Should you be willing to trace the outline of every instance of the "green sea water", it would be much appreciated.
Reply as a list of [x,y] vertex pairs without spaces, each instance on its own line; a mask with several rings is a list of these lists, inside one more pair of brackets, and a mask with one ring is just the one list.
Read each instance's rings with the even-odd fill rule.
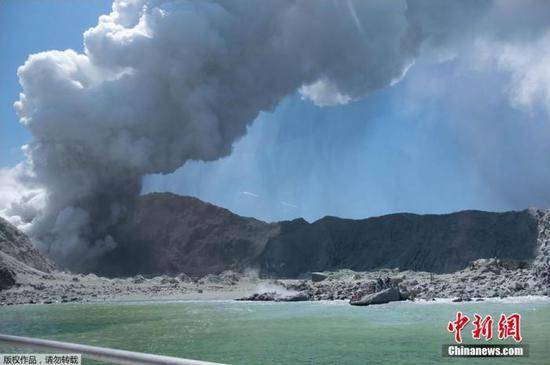
[[[29,336],[137,351],[234,364],[519,364],[550,364],[550,302],[542,300],[524,300],[519,302],[425,303],[406,302],[366,307],[354,307],[342,302],[261,303],[222,301],[132,302],[86,304],[9,306],[0,308],[0,333]],[[447,322],[453,319],[458,309],[471,316],[475,312],[483,315],[518,312],[523,316],[522,331],[524,342],[530,346],[530,354],[528,358],[502,359],[443,358],[441,352],[441,345],[452,343],[452,335],[446,331]],[[469,336],[472,327],[467,327],[464,343],[476,343]],[[0,345],[0,352],[24,351]],[[96,362],[84,361],[88,365]]]

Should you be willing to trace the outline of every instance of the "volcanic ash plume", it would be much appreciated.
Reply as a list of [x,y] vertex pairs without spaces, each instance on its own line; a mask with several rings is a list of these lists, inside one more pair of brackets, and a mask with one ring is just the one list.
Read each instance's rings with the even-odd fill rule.
[[18,175],[31,190],[2,212],[27,230],[39,245],[62,265],[77,269],[116,244],[111,235],[113,228],[131,211],[133,202],[140,192],[142,175],[153,173],[170,173],[191,159],[210,161],[228,155],[234,142],[246,133],[247,127],[261,111],[272,110],[284,96],[300,90],[305,97],[320,105],[345,103],[357,99],[402,77],[412,58],[400,43],[406,27],[404,3],[383,1],[356,2],[310,1],[228,2],[198,1],[115,0],[111,14],[100,17],[98,25],[84,33],[85,52],[52,51],[31,55],[18,72],[23,91],[15,106],[22,122],[32,135],[32,140],[25,148],[28,161],[19,167]]
[[434,47],[450,41],[470,27],[459,26],[476,14],[458,9],[453,14],[462,19],[447,19],[434,2],[372,1],[293,0],[253,1],[116,0],[110,14],[101,16],[97,25],[84,33],[85,50],[82,55],[72,50],[52,51],[31,55],[17,73],[23,90],[15,106],[22,122],[33,136],[24,149],[28,160],[11,172],[0,171],[0,180],[17,180],[25,185],[25,190],[7,187],[16,200],[0,209],[0,213],[26,230],[42,248],[62,266],[79,269],[116,245],[113,235],[114,229],[132,210],[133,202],[140,192],[142,177],[147,174],[172,172],[190,159],[212,161],[229,154],[234,142],[245,134],[248,126],[260,112],[272,110],[283,97],[297,91],[319,106],[348,103],[400,80],[412,63],[422,41],[428,38]]

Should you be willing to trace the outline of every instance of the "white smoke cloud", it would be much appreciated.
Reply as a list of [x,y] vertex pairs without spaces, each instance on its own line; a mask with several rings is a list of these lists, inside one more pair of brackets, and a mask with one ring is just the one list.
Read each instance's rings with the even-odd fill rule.
[[19,164],[12,168],[4,168],[0,169],[0,216],[5,217],[13,224],[24,230],[28,229],[33,218],[45,207],[44,195],[44,190],[35,186],[29,181],[29,177],[32,173],[26,164]]
[[[283,97],[302,88],[305,96],[322,105],[347,103],[385,86],[402,75],[413,56],[400,47],[402,34],[406,30],[405,3],[384,1],[356,2],[350,14],[350,4],[330,1],[278,1],[251,3],[247,1],[225,1],[120,0],[114,2],[112,13],[100,17],[98,25],[84,33],[85,52],[81,54],[71,51],[50,51],[32,55],[18,71],[22,92],[16,108],[22,122],[33,136],[27,147],[27,167],[32,170],[32,183],[45,189],[45,207],[33,216],[19,218],[30,225],[28,233],[61,264],[77,267],[100,251],[116,245],[111,236],[112,229],[131,211],[134,199],[140,192],[142,175],[153,173],[170,173],[191,159],[210,161],[228,155],[234,142],[245,134],[247,127],[261,110],[272,110]],[[25,201],[19,201],[20,211],[26,206]]]
[[487,0],[483,1],[474,0],[443,2],[435,2],[428,0],[408,1],[407,18],[410,25],[406,36],[409,46],[415,46],[423,51],[424,56],[429,56],[438,62],[444,62],[458,58],[464,68],[462,72],[481,71],[487,74],[497,69],[507,74],[508,83],[504,85],[510,97],[510,103],[514,106],[529,111],[541,107],[550,113],[550,72],[548,67],[550,55],[547,45],[550,41],[550,3],[542,0],[519,1],[515,0],[491,1]]
[[550,50],[547,46],[550,42],[550,31],[535,42],[525,45],[512,45],[504,44],[499,47],[499,51],[496,55],[496,63],[499,68],[509,73],[511,78],[510,83],[509,90],[511,101],[515,106],[529,110],[542,106],[549,115],[550,113]]
[[12,169],[2,168],[0,171],[0,215],[7,216],[6,211],[14,201],[19,201],[26,192],[25,188],[19,183],[14,175],[15,175],[16,168]]
[[[50,51],[32,55],[18,71],[22,92],[16,108],[22,122],[33,136],[26,149],[28,158],[25,166],[30,172],[24,182],[26,186],[41,190],[41,210],[26,194],[11,185],[8,201],[1,204],[12,208],[0,212],[27,225],[31,236],[61,264],[76,268],[116,245],[111,234],[118,223],[131,212],[133,203],[140,191],[142,177],[147,174],[172,172],[189,160],[212,161],[230,154],[233,143],[246,134],[247,127],[261,111],[273,110],[283,97],[296,91],[320,106],[350,103],[400,80],[420,52],[456,56],[478,34],[486,34],[487,24],[495,24],[510,13],[488,1],[479,2],[391,1],[305,1],[283,0],[258,2],[240,1],[116,0],[110,14],[101,16],[97,25],[84,33],[85,53],[71,51]],[[528,27],[535,33],[543,19],[536,24],[517,24],[518,29]],[[495,34],[490,34],[501,42],[509,35]]]
[[321,79],[309,85],[303,85],[299,90],[304,99],[309,99],[319,106],[326,106],[343,105],[352,101],[352,98],[348,95],[342,94],[338,88],[327,80]]

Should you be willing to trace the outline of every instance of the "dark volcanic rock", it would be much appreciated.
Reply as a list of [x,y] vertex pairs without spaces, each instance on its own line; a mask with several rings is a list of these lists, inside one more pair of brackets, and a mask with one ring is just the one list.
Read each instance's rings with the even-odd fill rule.
[[4,253],[18,261],[23,263],[30,267],[37,269],[44,272],[50,272],[54,267],[52,263],[42,254],[38,250],[32,243],[28,237],[14,226],[2,218],[0,218],[0,252]]
[[368,294],[357,300],[351,300],[350,303],[351,305],[360,306],[364,306],[376,304],[383,304],[388,303],[393,301],[397,301],[404,300],[404,298],[397,287],[393,287],[391,288],[385,289],[376,293]]
[[14,272],[6,268],[0,267],[0,290],[3,290],[8,289],[16,284],[15,276]]
[[534,258],[537,244],[538,228],[537,220],[529,210],[517,212],[495,213],[476,211],[464,211],[451,214],[435,215],[396,214],[360,220],[342,219],[334,217],[327,217],[310,224],[302,220],[281,223],[281,233],[269,241],[261,258],[261,275],[265,277],[296,277],[305,272],[335,270],[346,268],[358,271],[366,271],[384,267],[436,272],[451,272],[462,269],[475,259],[491,257],[503,259],[528,260]]
[[[535,258],[539,225],[536,211],[526,211],[499,213],[469,211],[439,215],[396,214],[359,220],[326,217],[310,224],[302,219],[269,224],[255,219],[238,216],[225,209],[192,198],[166,193],[156,193],[143,196],[138,199],[133,215],[123,224],[114,236],[119,246],[102,259],[95,271],[107,275],[152,275],[185,273],[194,278],[220,273],[226,270],[242,271],[250,267],[260,268],[260,277],[297,278],[306,273],[344,269],[364,271],[386,268],[447,273],[465,268],[470,262],[480,258],[495,258],[514,266],[522,267]],[[541,275],[546,275],[546,266],[541,266]]]
[[182,272],[194,277],[201,277],[207,274],[217,274],[227,270],[243,270],[252,265],[263,251],[268,239],[276,235],[279,229],[277,224],[269,224],[255,219],[238,216],[226,209],[221,208],[192,197],[186,197],[168,193],[152,193],[139,198],[133,214],[115,236],[118,246],[104,258],[95,271],[107,275],[159,274],[163,273],[176,274]]
[[325,274],[317,272],[315,272],[311,274],[311,280],[314,282],[320,282],[326,279],[328,276]]
[[244,297],[237,299],[237,301],[270,301],[287,302],[291,302],[308,301],[312,298],[306,293],[299,293],[288,295],[282,295],[275,292],[266,292],[262,293],[256,293],[252,295]]
[[468,297],[459,297],[454,299],[453,298],[452,302],[468,302],[472,301],[472,299]]
[[307,293],[299,293],[292,295],[284,296],[276,300],[278,301],[289,302],[308,301],[311,299]]
[[274,292],[266,292],[264,293],[256,293],[250,296],[243,297],[235,300],[239,301],[275,301],[278,295]]

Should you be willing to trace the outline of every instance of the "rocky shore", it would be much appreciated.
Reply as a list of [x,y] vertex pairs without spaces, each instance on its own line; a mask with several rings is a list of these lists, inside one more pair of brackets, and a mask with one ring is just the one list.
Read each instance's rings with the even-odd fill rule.
[[278,280],[273,282],[294,293],[289,296],[283,296],[276,292],[256,293],[240,300],[273,300],[277,301],[294,300],[301,297],[305,300],[349,300],[351,304],[366,305],[401,300],[432,300],[438,298],[450,298],[456,301],[482,300],[484,298],[523,296],[550,296],[550,212],[541,210],[532,212],[542,224],[539,224],[536,246],[535,259],[531,261],[525,260],[502,260],[494,258],[474,260],[464,269],[452,273],[438,274],[408,270],[388,269],[366,272],[357,272],[349,270],[341,270],[334,272],[313,273],[310,280]]
[[232,299],[255,290],[259,284],[255,279],[242,274],[238,275],[232,272],[225,272],[219,275],[208,275],[199,279],[192,279],[186,275],[146,277],[140,275],[126,278],[110,278],[100,277],[94,274],[78,275],[56,271],[49,273],[31,272],[16,274],[16,283],[8,289],[0,290],[0,305],[30,304],[77,303],[128,300],[196,299]]
[[473,262],[465,269],[448,274],[383,269],[378,271],[360,272],[341,270],[333,272],[313,273],[309,279],[296,279],[276,280],[260,279],[254,274],[240,274],[229,271],[216,275],[207,275],[201,278],[192,278],[186,275],[147,277],[139,275],[134,277],[109,279],[90,274],[86,275],[74,275],[62,272],[41,273],[37,271],[17,278],[17,283],[10,288],[0,291],[0,305],[68,303],[125,300],[186,299],[230,299],[260,301],[297,301],[346,300],[357,305],[375,304],[398,300],[432,300],[438,298],[450,298],[456,301],[479,300],[483,298],[521,296],[550,296],[550,265],[531,266],[524,262],[507,262],[496,259],[480,259]]
[[108,278],[90,274],[73,274],[56,270],[48,260],[40,255],[27,238],[19,234],[4,221],[0,221],[5,228],[0,236],[0,305],[70,303],[125,300],[190,299],[231,299],[261,301],[297,301],[346,300],[355,305],[367,305],[399,300],[430,300],[438,298],[450,298],[456,301],[480,300],[484,298],[523,296],[550,296],[550,211],[537,210],[532,212],[539,222],[534,260],[506,260],[494,258],[479,259],[471,262],[466,268],[450,273],[438,274],[420,271],[392,269],[369,271],[340,270],[311,273],[302,279],[260,279],[257,273],[240,273],[229,271],[197,277],[182,273],[175,275],[147,276],[138,275],[124,278]]
[[[471,263],[469,267],[454,273],[446,274],[436,274],[425,272],[404,271],[384,269],[379,271],[365,272],[355,272],[348,270],[324,273],[325,277],[322,281],[304,280],[278,280],[273,282],[307,300],[341,300],[358,301],[366,296],[382,292],[388,289],[396,288],[399,295],[395,295],[391,301],[398,300],[413,300],[417,299],[430,300],[438,298],[450,298],[460,302],[482,298],[536,295],[534,296],[550,296],[550,286],[548,281],[550,274],[547,266],[545,270],[537,271],[520,262],[505,262],[495,259],[480,259]],[[273,291],[272,293],[259,293],[240,300],[290,300]]]

